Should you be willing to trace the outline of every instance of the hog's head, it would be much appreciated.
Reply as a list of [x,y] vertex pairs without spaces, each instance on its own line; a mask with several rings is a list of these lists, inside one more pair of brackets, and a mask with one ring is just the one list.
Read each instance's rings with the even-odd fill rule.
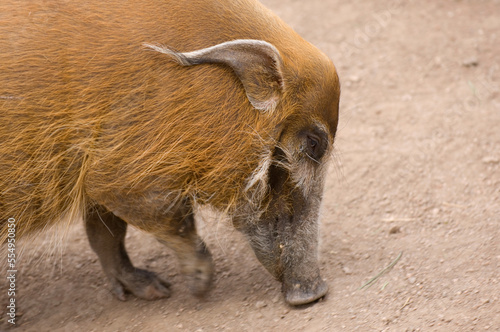
[[270,273],[281,282],[286,301],[292,305],[306,304],[323,297],[327,292],[329,286],[321,279],[318,265],[319,211],[322,199],[327,162],[332,151],[337,127],[340,86],[334,65],[320,51],[303,41],[306,54],[288,54],[284,56],[270,43],[257,40],[235,40],[204,49],[186,53],[175,52],[167,48],[151,45],[147,46],[172,57],[181,65],[187,66],[205,63],[218,63],[230,66],[243,84],[248,99],[255,109],[281,118],[275,130],[272,146],[268,147],[269,154],[262,160],[258,168],[248,180],[247,189],[258,186],[261,192],[253,203],[259,211],[252,216],[236,216],[233,220],[234,226],[245,235],[259,260]]
[[323,297],[327,292],[328,288],[325,282],[321,279],[318,264],[319,212],[322,196],[326,166],[323,159],[327,159],[331,137],[317,124],[304,124],[301,130],[296,130],[293,125],[284,126],[283,132],[272,156],[272,161],[267,173],[267,188],[264,211],[256,221],[235,221],[235,226],[246,235],[258,259],[271,274],[281,282],[286,301],[290,304],[297,305],[308,303]]

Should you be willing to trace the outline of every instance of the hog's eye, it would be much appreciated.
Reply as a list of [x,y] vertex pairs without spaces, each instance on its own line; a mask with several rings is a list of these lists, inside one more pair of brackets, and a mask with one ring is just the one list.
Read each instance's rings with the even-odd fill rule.
[[315,151],[319,143],[317,138],[311,136],[307,136],[308,142],[308,148],[313,152]]
[[308,156],[313,160],[318,161],[322,158],[325,153],[327,149],[328,141],[327,135],[323,131],[317,130],[310,130],[305,133],[305,151]]

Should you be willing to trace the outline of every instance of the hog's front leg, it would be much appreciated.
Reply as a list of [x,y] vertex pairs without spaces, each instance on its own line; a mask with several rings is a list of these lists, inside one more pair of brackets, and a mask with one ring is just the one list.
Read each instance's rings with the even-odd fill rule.
[[205,244],[197,234],[192,207],[187,199],[175,211],[171,216],[167,215],[164,220],[154,229],[148,231],[154,234],[159,241],[174,251],[179,260],[181,271],[186,277],[188,282],[188,286],[192,294],[196,296],[204,296],[210,289],[212,284],[213,274],[213,263],[211,254]]
[[133,266],[126,251],[124,243],[127,228],[127,224],[121,219],[102,207],[94,207],[86,216],[86,229],[89,241],[92,248],[98,256],[104,272],[108,278],[112,287],[112,291],[118,299],[125,301],[125,290],[134,294],[135,296],[149,300],[153,300],[170,296],[170,284],[149,271],[137,268]]
[[150,200],[146,202],[129,197],[124,197],[123,200],[111,202],[107,207],[115,214],[131,225],[153,235],[163,244],[174,251],[180,263],[181,271],[187,278],[190,291],[197,296],[202,296],[211,288],[213,276],[213,268],[212,257],[205,244],[197,234],[192,206],[189,199],[182,199],[167,205],[164,199]]

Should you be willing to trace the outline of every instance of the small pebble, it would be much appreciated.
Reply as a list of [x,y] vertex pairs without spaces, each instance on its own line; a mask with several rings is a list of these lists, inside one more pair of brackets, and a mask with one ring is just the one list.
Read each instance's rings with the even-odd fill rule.
[[476,57],[472,57],[467,59],[462,62],[463,66],[468,67],[474,67],[478,66],[479,62],[477,58]]
[[482,159],[482,162],[486,164],[499,164],[500,162],[500,158],[491,156],[487,156]]
[[389,234],[396,234],[401,232],[401,230],[400,226],[395,226],[391,228],[389,232]]
[[257,301],[255,305],[257,309],[260,309],[265,307],[268,305],[263,301]]
[[355,75],[352,75],[348,77],[349,81],[354,82],[358,82],[360,81],[360,77]]

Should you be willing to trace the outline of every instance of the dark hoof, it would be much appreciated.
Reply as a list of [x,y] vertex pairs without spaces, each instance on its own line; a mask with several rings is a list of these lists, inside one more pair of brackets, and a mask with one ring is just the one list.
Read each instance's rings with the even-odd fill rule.
[[213,279],[213,268],[211,262],[206,262],[209,263],[204,265],[197,268],[192,272],[186,275],[188,286],[191,293],[195,296],[200,298],[206,295],[212,287]]
[[195,296],[200,298],[207,294],[212,287],[214,270],[211,254],[206,247],[204,243],[200,243],[197,255],[194,261],[184,260],[184,265],[182,270],[184,275],[185,275],[189,290]]
[[113,294],[120,300],[124,301],[126,300],[125,295],[125,290],[133,294],[137,297],[148,300],[155,300],[171,296],[170,283],[160,278],[153,273],[152,272],[140,269],[135,269],[133,273],[129,273],[125,276],[121,276],[121,278],[115,278],[111,281]]

